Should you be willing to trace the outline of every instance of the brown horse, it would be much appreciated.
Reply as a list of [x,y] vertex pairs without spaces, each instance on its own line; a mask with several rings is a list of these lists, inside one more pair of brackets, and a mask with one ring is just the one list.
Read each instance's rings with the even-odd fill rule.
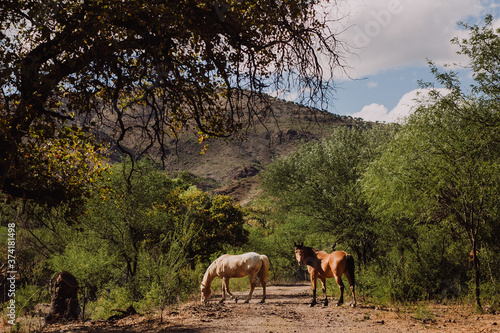
[[320,251],[303,245],[303,244],[295,244],[294,250],[296,259],[299,265],[306,264],[310,275],[313,293],[313,299],[310,306],[316,305],[316,287],[317,277],[321,280],[323,293],[325,297],[324,305],[328,306],[328,301],[326,293],[326,278],[335,278],[340,290],[340,298],[336,306],[343,304],[344,285],[341,276],[345,274],[349,282],[352,295],[352,301],[351,306],[356,306],[355,293],[354,288],[355,284],[354,265],[354,258],[350,255],[343,251],[335,251],[330,254],[324,251]]

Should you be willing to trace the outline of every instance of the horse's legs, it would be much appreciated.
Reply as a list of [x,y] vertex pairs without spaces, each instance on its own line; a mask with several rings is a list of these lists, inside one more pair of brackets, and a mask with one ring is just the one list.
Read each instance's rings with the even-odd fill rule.
[[230,291],[229,288],[229,282],[230,278],[229,277],[225,277],[224,279],[223,277],[223,284],[225,288],[225,292],[226,290],[229,295],[230,295],[231,299],[234,299],[236,304],[238,300]]
[[251,301],[252,295],[256,285],[256,280],[255,282],[256,277],[255,274],[253,275],[249,275],[250,285],[250,291],[248,297],[245,301],[244,303],[249,303],[250,299]]
[[226,295],[226,283],[228,283],[228,282],[225,277],[223,278],[222,279],[222,298],[219,302],[219,303],[223,303],[225,301]]
[[259,302],[261,303],[265,303],[266,295],[266,282],[259,274],[258,277],[263,289],[263,297],[261,301]]
[[325,298],[324,302],[324,306],[327,306],[328,304],[328,302],[326,290],[326,278],[320,277],[320,278],[322,285],[322,291]]
[[350,285],[350,287],[352,295],[352,301],[351,305],[352,307],[356,307],[356,303],[355,294],[354,285]]
[[337,304],[337,306],[339,306],[343,304],[344,285],[342,280],[341,276],[335,276],[335,279],[339,287],[340,291],[340,298]]
[[312,301],[310,305],[312,307],[317,304],[316,301],[316,288],[317,278],[315,274],[311,274],[311,281],[312,287],[313,297]]
[[348,279],[350,285],[350,289],[352,294],[352,301],[351,306],[355,307],[356,306],[355,291],[355,287],[353,279],[350,274],[346,273],[346,275]]

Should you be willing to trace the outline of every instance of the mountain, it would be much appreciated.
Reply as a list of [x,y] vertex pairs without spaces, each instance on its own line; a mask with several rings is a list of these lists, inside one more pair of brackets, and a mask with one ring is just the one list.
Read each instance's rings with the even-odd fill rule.
[[251,200],[258,192],[258,174],[274,159],[286,156],[302,141],[318,140],[330,136],[334,128],[340,126],[351,126],[362,123],[362,120],[349,117],[336,115],[325,111],[309,108],[299,104],[278,99],[272,99],[272,113],[262,121],[254,125],[246,131],[243,140],[232,139],[211,139],[200,144],[197,137],[191,134],[185,133],[167,144],[170,155],[162,164],[166,171],[173,177],[187,177],[201,188],[211,192],[231,195],[238,201],[243,204]]
[[182,136],[171,150],[176,152],[166,162],[166,169],[174,175],[180,172],[188,173],[191,177],[197,180],[198,186],[216,193],[232,195],[240,203],[244,204],[258,194],[258,175],[273,159],[287,156],[301,141],[309,141],[329,137],[336,126],[352,126],[363,121],[351,117],[341,116],[324,111],[308,108],[298,104],[277,99],[273,99],[272,107],[273,115],[248,130],[244,140],[209,139],[206,151],[202,153],[203,145],[198,142],[197,138],[187,135]]

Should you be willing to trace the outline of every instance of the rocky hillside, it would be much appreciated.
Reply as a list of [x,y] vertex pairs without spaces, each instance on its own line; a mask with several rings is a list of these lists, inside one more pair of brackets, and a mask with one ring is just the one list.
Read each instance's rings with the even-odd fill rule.
[[203,146],[193,137],[188,135],[183,136],[172,151],[176,151],[167,162],[167,170],[173,173],[186,172],[192,176],[198,178],[198,184],[206,189],[233,196],[243,204],[255,196],[258,186],[258,173],[275,158],[287,156],[301,141],[317,140],[329,136],[335,126],[350,126],[361,121],[348,117],[340,116],[327,112],[307,108],[291,102],[275,99],[273,105],[274,117],[268,117],[265,122],[257,125],[250,129],[243,141],[215,139],[209,141],[205,153],[201,153]]
[[[203,144],[199,143],[198,138],[190,134],[182,134],[177,141],[172,140],[168,147],[171,154],[165,162],[165,169],[173,176],[188,177],[205,190],[232,195],[241,203],[245,203],[255,196],[258,186],[258,175],[273,159],[286,156],[302,141],[317,140],[329,136],[335,126],[351,126],[362,121],[350,117],[340,116],[324,111],[308,108],[292,102],[274,99],[272,104],[273,114],[262,122],[247,130],[244,140],[211,139]],[[207,149],[203,153],[205,145]]]

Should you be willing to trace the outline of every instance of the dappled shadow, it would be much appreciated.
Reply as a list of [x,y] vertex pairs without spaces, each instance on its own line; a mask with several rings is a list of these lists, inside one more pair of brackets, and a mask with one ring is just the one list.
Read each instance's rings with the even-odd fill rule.
[[[305,304],[309,304],[312,296],[309,285],[273,285],[268,287],[267,290],[266,300],[264,304],[269,303]],[[262,297],[262,288],[255,289],[255,291],[249,304],[259,304]],[[238,302],[236,304],[244,304],[244,302],[248,296],[248,290],[244,290],[242,291],[232,292],[238,298]],[[210,298],[208,304],[218,304],[222,297],[221,293],[215,293]],[[223,305],[232,305],[236,302],[228,297],[227,297]]]
[[190,326],[177,325],[175,326],[171,326],[167,328],[165,328],[164,332],[184,333],[197,332],[202,332],[210,330],[208,329],[204,330],[203,328],[194,327]]
[[126,319],[127,320],[100,320],[81,322],[76,321],[72,322],[59,323],[46,326],[41,332],[53,332],[92,333],[115,333],[128,332],[132,333],[139,332],[150,333],[167,331],[161,328],[165,326],[156,319],[145,319],[140,315],[136,315]]

